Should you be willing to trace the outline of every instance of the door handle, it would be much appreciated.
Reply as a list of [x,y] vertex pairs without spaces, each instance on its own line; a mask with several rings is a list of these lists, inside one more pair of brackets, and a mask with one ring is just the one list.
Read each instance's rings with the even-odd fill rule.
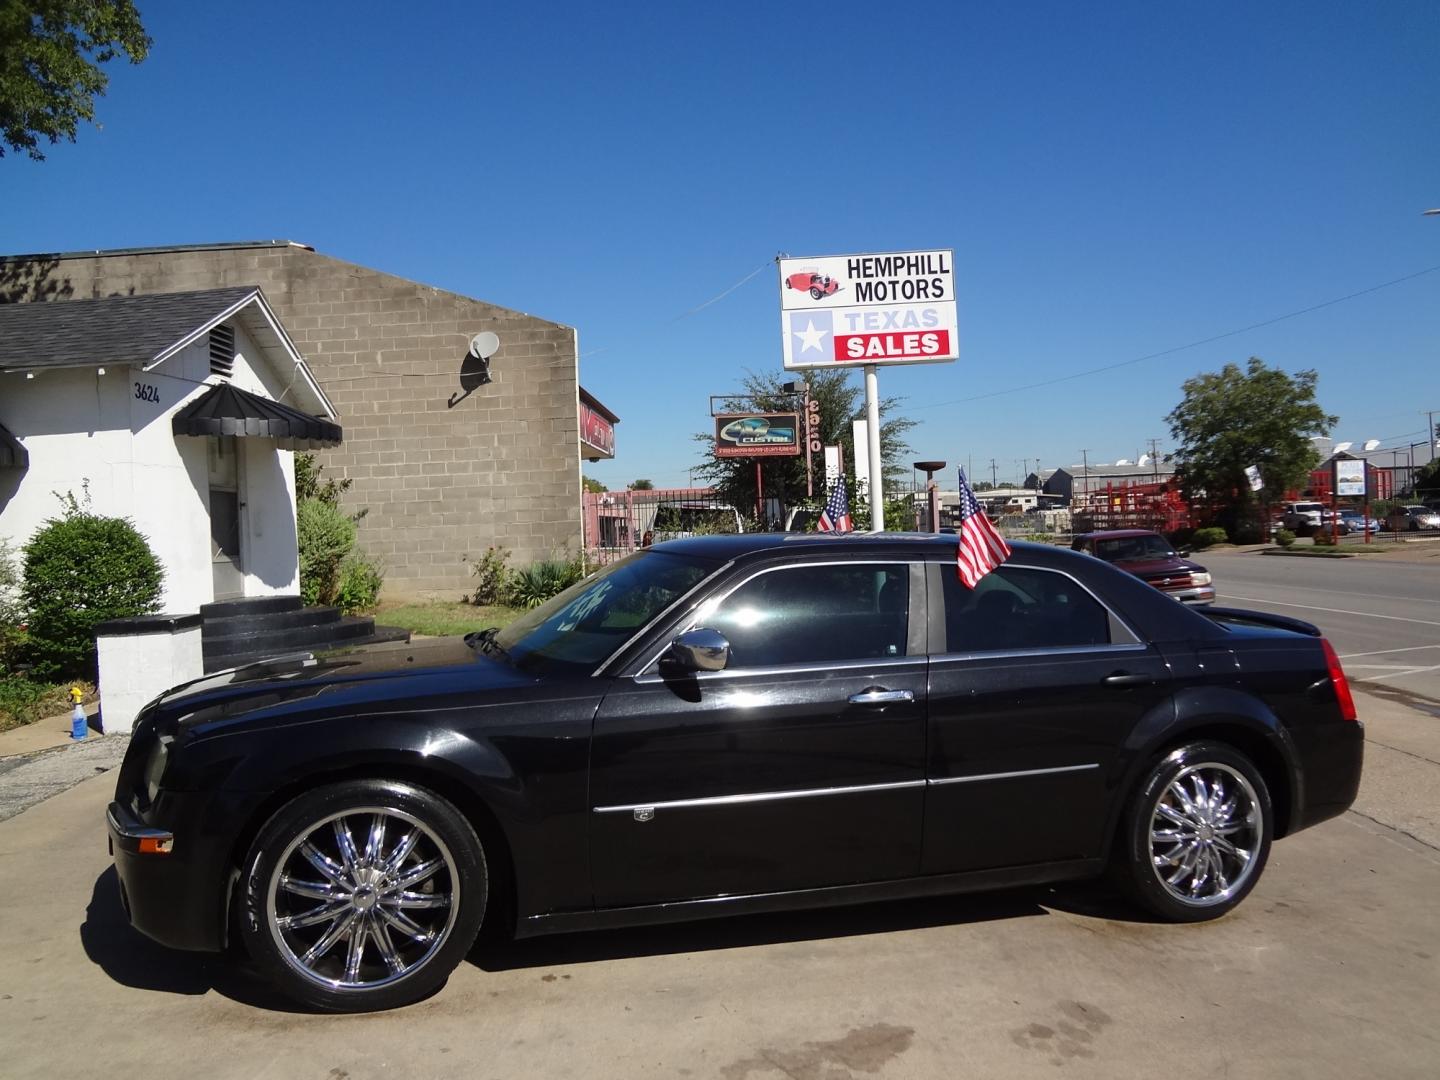
[[850,704],[865,705],[879,705],[914,701],[914,692],[907,690],[887,690],[880,688],[872,688],[849,696],[847,700]]
[[1104,685],[1123,687],[1128,686],[1149,685],[1155,681],[1152,677],[1141,674],[1133,674],[1123,671],[1119,671],[1106,676],[1101,680]]

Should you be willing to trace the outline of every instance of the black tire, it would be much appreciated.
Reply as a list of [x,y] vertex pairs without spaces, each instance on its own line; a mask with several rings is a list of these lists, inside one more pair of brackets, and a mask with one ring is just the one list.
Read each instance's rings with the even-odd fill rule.
[[1198,741],[1169,750],[1154,761],[1127,807],[1116,853],[1116,876],[1138,903],[1169,922],[1197,922],[1219,918],[1234,909],[1256,885],[1267,862],[1273,830],[1273,809],[1268,789],[1260,773],[1245,755],[1226,743]]
[[816,287],[812,287],[808,290],[813,300],[819,300],[823,298],[824,294],[820,288]]
[[471,825],[450,803],[430,791],[409,784],[382,780],[354,780],[319,788],[288,802],[263,826],[244,862],[239,934],[256,965],[286,995],[313,1008],[331,1012],[358,1012],[390,1009],[417,1001],[440,988],[474,943],[488,904],[489,876],[484,851]]

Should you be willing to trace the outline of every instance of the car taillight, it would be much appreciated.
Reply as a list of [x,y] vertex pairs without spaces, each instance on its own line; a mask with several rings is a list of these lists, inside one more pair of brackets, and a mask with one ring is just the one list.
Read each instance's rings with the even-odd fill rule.
[[1357,711],[1347,678],[1337,655],[1327,639],[1322,638],[1321,642],[1327,664],[1329,676],[1344,720],[1355,721],[1358,717]]

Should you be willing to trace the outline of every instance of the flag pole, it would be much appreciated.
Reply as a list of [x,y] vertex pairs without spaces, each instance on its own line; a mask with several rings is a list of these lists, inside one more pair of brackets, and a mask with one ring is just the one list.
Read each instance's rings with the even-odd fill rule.
[[877,368],[873,363],[864,366],[864,374],[869,470],[868,497],[872,532],[882,532],[884,528],[883,471],[881,448]]

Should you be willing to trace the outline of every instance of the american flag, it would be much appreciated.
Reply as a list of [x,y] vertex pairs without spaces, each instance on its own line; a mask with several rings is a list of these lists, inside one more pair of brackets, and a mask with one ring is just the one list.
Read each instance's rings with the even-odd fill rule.
[[957,567],[959,579],[969,588],[975,588],[980,579],[1008,559],[1012,550],[981,510],[962,467],[959,471],[959,539],[957,550]]
[[826,503],[817,522],[817,531],[837,531],[848,532],[853,530],[853,524],[849,513],[847,487],[843,475],[837,476],[829,491]]

